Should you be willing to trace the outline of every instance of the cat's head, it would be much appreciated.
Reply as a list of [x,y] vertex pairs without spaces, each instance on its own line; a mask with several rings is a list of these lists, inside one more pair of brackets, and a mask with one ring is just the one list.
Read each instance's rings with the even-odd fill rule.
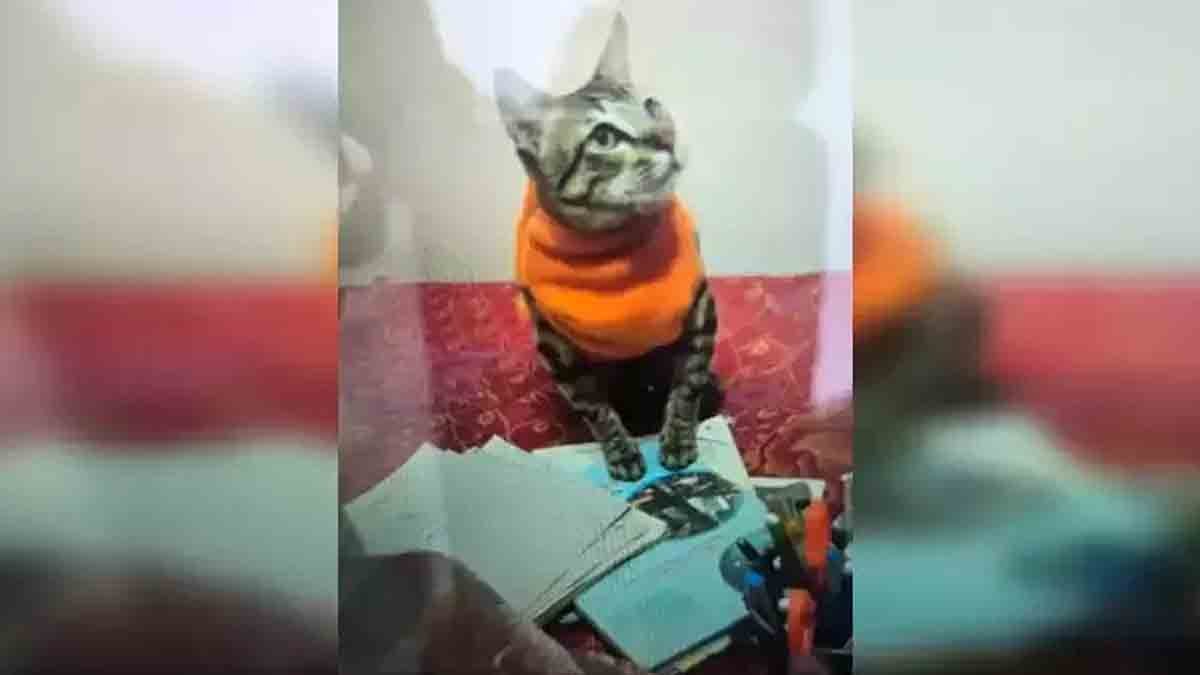
[[618,13],[608,41],[591,81],[571,94],[555,97],[536,89],[511,70],[497,70],[495,77],[496,96],[503,122],[529,177],[534,181],[542,206],[564,224],[580,230],[598,232],[622,227],[632,216],[658,213],[671,201],[681,166],[675,151],[675,124],[662,103],[636,94],[630,79],[628,53],[628,30],[624,17]]

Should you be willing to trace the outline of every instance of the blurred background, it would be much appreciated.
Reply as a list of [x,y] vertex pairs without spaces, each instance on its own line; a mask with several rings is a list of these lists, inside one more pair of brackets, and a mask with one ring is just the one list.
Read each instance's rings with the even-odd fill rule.
[[[1197,107],[1190,83],[1200,60],[1189,34],[1197,10],[1181,3],[1011,2],[991,7],[937,0],[900,3],[855,3],[853,16],[856,129],[855,343],[856,600],[859,665],[872,672],[1189,672],[1195,668],[1200,579],[1195,568],[1200,425],[1192,411],[1200,397],[1200,262],[1195,221],[1200,214],[1189,157],[1195,151]],[[860,331],[860,317],[869,317],[871,331]]]
[[0,4],[0,74],[6,91],[0,138],[7,160],[0,170],[0,507],[0,670],[11,672],[90,669],[140,671],[194,667],[336,668],[336,449],[337,5],[333,0],[292,3],[16,0]]
[[931,226],[961,263],[977,271],[1181,275],[1195,273],[1200,234],[1193,223],[1200,199],[1192,190],[1190,159],[1200,143],[1193,132],[1197,102],[1189,86],[1200,56],[1192,47],[1188,31],[1200,11],[1190,4],[1158,2],[1135,6],[1117,0],[1037,2],[1023,0],[986,8],[936,0],[919,0],[898,5],[859,3],[854,10],[854,90],[857,121],[865,143],[874,150],[872,166],[877,187],[906,194],[932,217]]
[[143,2],[97,3],[80,0],[20,0],[5,6],[5,76],[19,105],[5,108],[4,143],[12,156],[23,158],[0,173],[5,222],[27,222],[29,227],[5,227],[0,247],[0,271],[4,276],[101,277],[297,276],[320,268],[336,211],[336,35],[316,36],[336,30],[336,5],[332,2],[306,4],[326,10],[298,12],[283,3],[262,3],[247,11],[235,2],[207,5]]

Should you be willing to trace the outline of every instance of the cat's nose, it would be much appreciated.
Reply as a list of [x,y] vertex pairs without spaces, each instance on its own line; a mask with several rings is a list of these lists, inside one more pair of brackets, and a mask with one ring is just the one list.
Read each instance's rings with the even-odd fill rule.
[[661,149],[671,151],[675,145],[675,125],[672,117],[663,105],[653,98],[647,98],[644,102],[644,106],[649,116],[653,122],[650,134],[652,142]]
[[658,149],[670,152],[673,152],[675,147],[675,137],[674,130],[670,128],[660,128],[654,130],[651,136],[651,143]]

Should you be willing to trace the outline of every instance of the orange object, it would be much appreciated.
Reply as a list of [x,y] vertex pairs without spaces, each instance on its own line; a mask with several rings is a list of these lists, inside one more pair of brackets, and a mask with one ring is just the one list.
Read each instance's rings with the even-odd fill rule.
[[812,653],[815,625],[816,604],[809,592],[803,589],[791,589],[788,593],[787,626],[789,651],[792,656],[801,655],[808,655]]
[[880,328],[920,303],[931,293],[940,270],[936,252],[932,242],[920,235],[914,221],[899,205],[879,200],[860,198],[855,201],[854,217],[853,286],[853,330],[856,343],[875,336]]
[[517,223],[516,282],[531,292],[539,310],[550,324],[591,358],[604,361],[634,358],[675,340],[682,334],[684,320],[704,275],[692,216],[677,197],[662,214],[638,220],[616,231],[592,234],[577,232],[555,221],[538,203],[535,187],[529,182]]
[[816,578],[818,584],[824,584],[824,574],[832,541],[832,523],[828,504],[820,498],[811,502],[804,512],[804,561],[806,566]]

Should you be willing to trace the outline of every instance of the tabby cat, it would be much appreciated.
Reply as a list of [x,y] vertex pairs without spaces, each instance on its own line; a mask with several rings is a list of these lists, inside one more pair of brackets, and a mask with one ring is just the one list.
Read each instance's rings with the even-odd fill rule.
[[675,125],[662,103],[636,94],[629,73],[626,21],[619,13],[593,78],[579,90],[559,97],[539,91],[509,70],[496,71],[495,88],[502,120],[529,179],[524,210],[518,222],[517,280],[535,329],[538,354],[566,400],[602,444],[609,474],[616,480],[636,481],[645,475],[646,464],[632,436],[661,431],[661,456],[664,467],[677,471],[696,461],[698,421],[719,409],[721,393],[710,367],[717,333],[716,306],[705,279],[698,241],[689,214],[675,195],[675,184],[682,167],[675,151]]

